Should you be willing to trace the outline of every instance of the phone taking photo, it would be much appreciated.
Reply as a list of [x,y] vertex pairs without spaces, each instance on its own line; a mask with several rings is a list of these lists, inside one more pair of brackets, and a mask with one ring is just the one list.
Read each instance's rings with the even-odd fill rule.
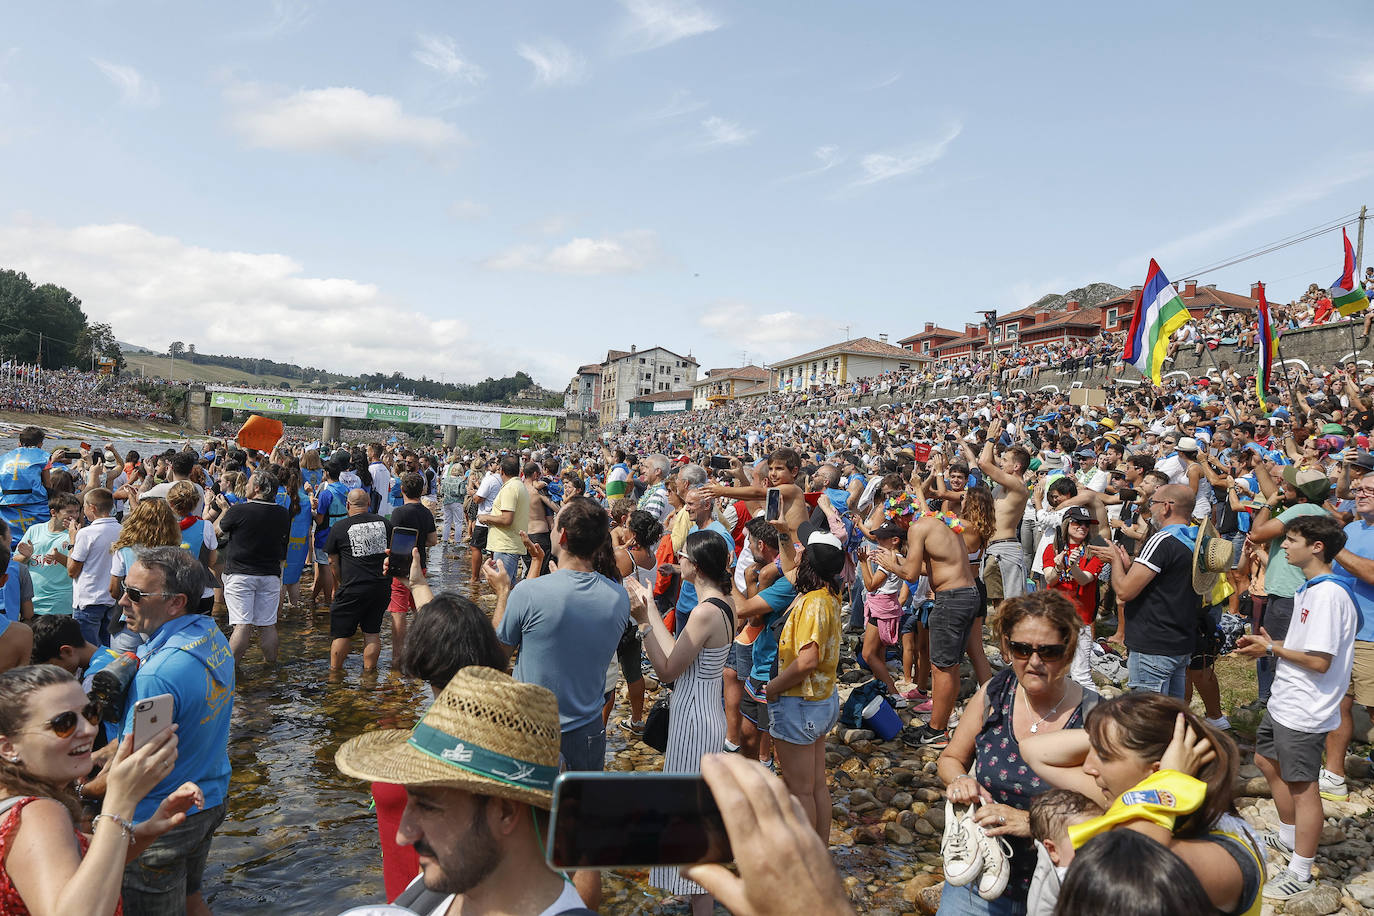
[[412,550],[418,545],[418,529],[397,526],[393,530],[390,551],[389,571],[394,578],[405,578],[409,576],[412,564]]
[[699,775],[652,773],[570,772],[559,775],[555,783],[546,858],[555,871],[579,868],[633,868],[731,862],[733,855],[720,812],[707,784]]
[[772,522],[780,519],[782,513],[781,509],[782,501],[780,488],[775,487],[771,487],[766,490],[765,511],[765,521]]

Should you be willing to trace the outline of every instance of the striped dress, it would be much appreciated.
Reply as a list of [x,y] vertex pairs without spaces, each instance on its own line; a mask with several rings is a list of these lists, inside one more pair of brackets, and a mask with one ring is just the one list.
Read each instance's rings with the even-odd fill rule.
[[[702,648],[689,667],[674,683],[670,709],[669,730],[663,773],[698,773],[703,755],[722,751],[726,736],[722,674],[731,645],[714,648]],[[674,895],[700,894],[706,892],[699,885],[680,876],[676,867],[654,867],[650,874],[650,884]],[[709,603],[720,609],[719,599],[709,599]],[[733,634],[733,617],[729,628]]]

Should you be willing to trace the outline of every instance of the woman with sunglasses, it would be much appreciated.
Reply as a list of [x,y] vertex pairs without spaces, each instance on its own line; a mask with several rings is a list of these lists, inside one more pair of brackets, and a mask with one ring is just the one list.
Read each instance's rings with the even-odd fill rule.
[[72,674],[54,665],[32,665],[0,673],[0,833],[0,913],[42,916],[77,913],[107,916],[120,913],[120,894],[125,864],[138,856],[149,843],[184,820],[186,810],[204,800],[198,787],[187,782],[169,796],[152,817],[136,826],[131,823],[137,803],[171,771],[177,756],[176,726],[165,730],[134,752],[132,736],[125,737],[107,770],[107,788],[100,814],[94,818],[89,836],[77,830],[82,813],[72,785],[90,771],[92,743],[100,718]]
[[[1233,789],[1241,759],[1234,741],[1173,698],[1142,690],[1101,702],[1089,713],[1083,726],[1029,739],[1023,747],[1025,758],[1048,786],[1076,791],[1109,807],[1105,817],[1075,828],[1075,839],[1080,843],[1108,828],[1136,830],[1166,846],[1190,868],[1215,908],[1225,914],[1258,913],[1265,876],[1264,859],[1259,839],[1235,810]],[[1167,812],[1151,811],[1148,803],[1153,797],[1182,802],[1190,792],[1190,781],[1198,803]],[[1156,791],[1131,791],[1150,778]],[[1139,816],[1132,817],[1132,801],[1139,803]]]
[[[1023,914],[1036,859],[1029,826],[1029,801],[1052,786],[1033,771],[1021,754],[1019,743],[1034,735],[1082,726],[1086,712],[1099,698],[1067,677],[1081,625],[1073,604],[1058,591],[1041,591],[1004,601],[997,610],[992,629],[1011,665],[992,677],[969,701],[950,742],[938,760],[938,774],[946,786],[946,826],[942,849],[947,883],[941,899],[939,914]],[[968,775],[976,761],[976,776]],[[969,806],[956,814],[955,806]]]

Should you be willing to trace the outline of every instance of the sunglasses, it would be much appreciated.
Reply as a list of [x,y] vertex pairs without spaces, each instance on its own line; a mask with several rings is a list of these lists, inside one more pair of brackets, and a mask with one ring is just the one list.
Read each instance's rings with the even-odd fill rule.
[[170,597],[177,593],[155,592],[146,592],[141,590],[136,587],[125,585],[124,591],[132,603],[137,604],[141,603],[145,598],[152,597]]
[[1029,660],[1032,655],[1038,654],[1043,661],[1054,661],[1063,658],[1067,650],[1067,644],[1063,643],[1045,644],[1033,644],[1014,641],[1009,641],[1008,645],[1012,656],[1018,660]]
[[101,711],[99,706],[93,702],[87,704],[79,713],[71,710],[62,712],[41,725],[38,730],[45,728],[51,730],[57,738],[64,739],[71,737],[77,728],[78,720],[78,715],[93,726],[99,726],[101,722]]

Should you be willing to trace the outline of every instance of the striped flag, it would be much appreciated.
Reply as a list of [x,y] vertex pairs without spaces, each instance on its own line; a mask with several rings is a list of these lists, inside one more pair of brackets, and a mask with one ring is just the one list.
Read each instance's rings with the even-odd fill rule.
[[1166,355],[1168,341],[1173,332],[1192,318],[1176,291],[1155,260],[1151,259],[1145,283],[1128,331],[1122,360],[1134,366],[1156,384],[1162,382],[1162,365]]
[[1272,372],[1277,360],[1278,348],[1278,337],[1271,322],[1269,309],[1263,283],[1259,284],[1258,311],[1258,367],[1256,377],[1256,385],[1257,395],[1262,409],[1268,410],[1269,397],[1277,392],[1272,385]]
[[1355,275],[1355,260],[1353,247],[1343,226],[1344,258],[1342,275],[1335,280],[1328,291],[1333,305],[1342,315],[1347,317],[1365,309],[1369,303],[1363,286]]

